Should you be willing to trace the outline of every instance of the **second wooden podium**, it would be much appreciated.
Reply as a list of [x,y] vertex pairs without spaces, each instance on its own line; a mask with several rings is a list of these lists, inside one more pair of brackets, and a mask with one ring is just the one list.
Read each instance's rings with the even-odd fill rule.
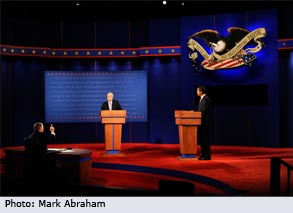
[[119,154],[119,153],[121,149],[122,129],[122,124],[124,124],[126,119],[126,110],[102,110],[100,111],[101,123],[104,124],[105,139],[105,142],[107,154]]
[[175,121],[178,126],[179,133],[180,151],[181,155],[182,153],[182,158],[192,158],[196,157],[197,151],[197,146],[198,126],[201,125],[201,112],[193,111],[179,110],[175,110]]

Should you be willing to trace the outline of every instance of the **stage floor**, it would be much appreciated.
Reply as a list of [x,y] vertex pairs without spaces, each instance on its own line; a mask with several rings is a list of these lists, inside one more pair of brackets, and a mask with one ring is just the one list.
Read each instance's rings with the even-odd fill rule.
[[[158,190],[159,185],[159,181],[176,181],[190,182],[195,185],[195,195],[236,196],[234,195],[249,196],[270,196],[270,159],[273,157],[279,157],[293,166],[293,148],[275,148],[253,147],[225,146],[211,146],[212,159],[207,161],[200,161],[195,158],[189,159],[182,159],[179,149],[179,144],[160,144],[138,143],[122,143],[121,153],[114,155],[105,154],[105,145],[101,143],[83,143],[81,144],[51,144],[48,148],[64,148],[68,147],[91,150],[92,154],[92,186],[139,190]],[[282,196],[287,196],[287,169],[281,165],[280,177],[281,181],[280,187]],[[291,187],[290,192],[293,193],[293,181],[291,176],[290,181]],[[1,148],[1,158],[3,161],[5,148]],[[3,163],[0,170],[4,172]]]

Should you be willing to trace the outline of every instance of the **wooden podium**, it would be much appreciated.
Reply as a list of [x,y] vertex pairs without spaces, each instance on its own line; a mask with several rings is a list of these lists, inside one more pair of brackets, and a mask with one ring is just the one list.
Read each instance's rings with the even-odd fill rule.
[[180,148],[180,153],[182,154],[181,158],[195,158],[197,153],[197,140],[198,126],[201,125],[201,112],[193,111],[179,110],[175,110],[175,117],[176,125],[178,125],[179,134]]
[[119,154],[121,148],[122,128],[122,124],[124,124],[126,119],[126,110],[102,110],[100,111],[101,123],[104,124],[105,139],[105,142],[107,154]]

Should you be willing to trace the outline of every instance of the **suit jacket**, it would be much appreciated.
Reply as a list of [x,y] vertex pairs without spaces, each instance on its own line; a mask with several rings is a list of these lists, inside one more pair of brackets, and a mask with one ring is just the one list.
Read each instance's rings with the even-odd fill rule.
[[29,137],[25,138],[25,148],[26,152],[30,154],[32,158],[36,159],[41,158],[47,155],[47,144],[51,143],[55,143],[56,139],[56,137],[54,134],[50,134],[50,136],[49,136],[45,133],[40,132],[38,131],[34,131]]
[[210,123],[211,111],[211,101],[207,95],[205,95],[199,103],[198,106],[198,111],[202,112],[202,125],[207,125],[207,127]]
[[27,154],[27,159],[25,163],[24,171],[23,171],[25,176],[30,177],[36,178],[39,180],[43,180],[44,178],[48,178],[49,173],[50,169],[56,169],[56,153],[48,153],[47,150],[47,144],[55,141],[55,135],[53,134],[48,135],[44,133],[38,131],[34,131],[29,137],[25,138],[25,150]]
[[[122,110],[122,108],[118,100],[114,100],[113,98],[112,103],[112,110]],[[108,101],[105,101],[102,105],[101,110],[109,110]]]

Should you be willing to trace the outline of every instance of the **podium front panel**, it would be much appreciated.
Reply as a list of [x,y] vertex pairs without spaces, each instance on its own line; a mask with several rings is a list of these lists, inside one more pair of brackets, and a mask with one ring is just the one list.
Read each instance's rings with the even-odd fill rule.
[[100,112],[100,116],[106,118],[104,117],[116,118],[121,117],[123,118],[124,117],[125,119],[126,115],[126,110],[101,110]]
[[180,153],[183,155],[189,155],[191,154],[196,155],[197,153],[197,127],[195,126],[185,126],[181,125],[178,127],[179,131],[180,149]]
[[105,118],[101,118],[101,123],[105,124],[106,123],[114,123],[112,124],[116,123],[118,124],[121,123],[125,123],[125,118],[115,117],[117,118],[103,117]]
[[122,129],[122,124],[105,124],[105,136],[106,150],[115,150],[119,151],[121,148]]
[[199,118],[200,119],[196,118],[192,119],[188,118],[189,119],[176,118],[176,124],[179,125],[201,125],[201,119]]
[[175,118],[200,118],[202,117],[202,113],[198,111],[193,111],[189,110],[191,111],[183,110],[175,110]]

